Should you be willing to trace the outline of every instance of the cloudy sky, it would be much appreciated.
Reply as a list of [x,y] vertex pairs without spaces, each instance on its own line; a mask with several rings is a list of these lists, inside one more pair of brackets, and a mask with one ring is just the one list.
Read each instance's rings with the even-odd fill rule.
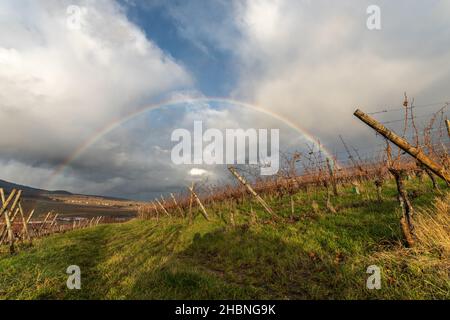
[[[362,153],[371,151],[381,142],[351,115],[356,107],[369,111],[400,107],[405,90],[421,106],[450,100],[450,2],[433,0],[366,1],[298,0],[198,0],[178,1],[98,0],[94,1],[26,0],[2,0],[0,7],[0,179],[46,188],[140,199],[148,199],[158,194],[177,190],[195,179],[208,179],[217,183],[228,177],[224,167],[174,165],[170,160],[171,132],[177,128],[192,129],[194,120],[202,120],[208,128],[280,128],[280,149],[305,148],[308,138],[280,121],[279,117],[288,119],[316,138],[329,150],[344,156],[338,137],[339,133]],[[369,30],[366,25],[369,5],[378,5],[381,11],[381,30]],[[217,97],[245,102],[280,116],[275,117],[230,103],[191,99]],[[171,99],[186,102],[150,109],[133,117],[127,115]],[[401,114],[380,115],[379,120],[397,119]],[[103,129],[119,119],[129,119],[109,130]]]

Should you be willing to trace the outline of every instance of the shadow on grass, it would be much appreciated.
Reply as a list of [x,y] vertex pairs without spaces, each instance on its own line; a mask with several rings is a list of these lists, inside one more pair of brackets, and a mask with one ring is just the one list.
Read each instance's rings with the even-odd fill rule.
[[[220,229],[201,236],[196,234],[191,245],[174,256],[163,265],[152,272],[141,274],[132,291],[133,298],[182,299],[292,299],[331,298],[338,296],[339,288],[349,286],[348,280],[342,270],[345,257],[330,257],[312,252],[305,251],[301,246],[286,242],[274,235],[257,233],[245,228],[237,228],[233,230]],[[356,276],[360,274],[363,286],[365,277],[365,268],[353,272]]]

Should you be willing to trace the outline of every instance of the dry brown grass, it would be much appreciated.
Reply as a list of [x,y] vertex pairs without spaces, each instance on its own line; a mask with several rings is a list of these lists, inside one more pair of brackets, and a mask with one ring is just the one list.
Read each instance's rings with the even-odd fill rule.
[[[390,283],[392,279],[404,278],[408,281],[410,287],[415,287],[418,292],[426,291],[426,286],[433,286],[435,289],[440,288],[438,293],[435,298],[450,298],[450,192],[445,195],[436,199],[432,207],[422,210],[418,210],[414,216],[415,246],[412,248],[406,248],[401,244],[389,250],[384,250],[375,255],[384,266],[385,274],[387,280],[390,284],[392,290],[398,290],[398,286],[395,285],[395,281]],[[403,298],[412,299],[421,299],[425,297],[419,295],[415,296],[406,296]]]
[[433,207],[419,212],[414,216],[415,232],[417,240],[417,246],[413,249],[419,253],[435,253],[445,259],[450,263],[450,193],[448,193],[442,198],[436,198]]

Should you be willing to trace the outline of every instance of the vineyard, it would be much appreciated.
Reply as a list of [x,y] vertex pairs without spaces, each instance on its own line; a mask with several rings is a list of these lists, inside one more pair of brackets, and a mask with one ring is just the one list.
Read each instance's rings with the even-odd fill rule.
[[15,253],[15,244],[19,243],[31,245],[33,239],[37,239],[57,233],[62,233],[73,230],[91,227],[106,223],[115,223],[118,219],[109,217],[99,216],[89,218],[79,218],[75,219],[65,218],[58,220],[59,214],[53,211],[48,212],[42,220],[38,219],[32,220],[35,210],[31,210],[28,214],[24,212],[21,202],[22,190],[12,189],[11,193],[6,198],[4,190],[0,187],[1,205],[1,214],[4,215],[4,222],[0,224],[0,245],[8,244],[11,255]]
[[[363,158],[357,149],[352,153],[343,138],[339,136],[348,156],[349,165],[342,167],[338,165],[337,154],[333,159],[329,158],[324,159],[320,150],[316,152],[312,146],[306,156],[300,152],[285,156],[285,164],[281,174],[267,179],[261,179],[253,168],[243,167],[242,171],[251,177],[246,179],[235,167],[228,167],[229,171],[238,181],[239,185],[214,188],[210,186],[203,186],[201,193],[205,195],[202,199],[196,192],[194,183],[188,189],[188,193],[177,197],[170,193],[171,199],[157,199],[139,208],[139,218],[144,219],[152,219],[159,220],[159,216],[186,218],[191,224],[194,217],[199,214],[209,221],[209,216],[205,206],[214,206],[216,202],[224,202],[228,204],[228,218],[220,214],[219,218],[228,223],[234,224],[234,212],[231,203],[244,203],[249,195],[253,197],[269,216],[271,221],[282,221],[284,217],[277,214],[262,197],[270,199],[289,197],[291,205],[290,219],[295,216],[296,210],[293,195],[302,192],[310,195],[310,189],[326,192],[325,208],[332,214],[338,213],[332,202],[340,195],[338,189],[352,186],[355,194],[360,195],[359,185],[372,182],[376,189],[376,201],[382,202],[382,188],[386,181],[393,179],[397,187],[397,196],[402,213],[400,224],[407,246],[414,246],[414,228],[412,216],[414,212],[408,191],[405,187],[405,179],[416,179],[422,183],[425,175],[429,178],[435,191],[442,194],[436,179],[442,179],[448,188],[450,184],[450,157],[448,152],[450,135],[450,121],[445,117],[448,103],[444,103],[437,111],[419,117],[430,116],[428,123],[421,128],[418,127],[417,118],[414,113],[417,108],[436,107],[437,103],[421,106],[410,104],[405,92],[404,108],[378,111],[370,114],[386,113],[396,111],[402,111],[404,119],[380,122],[358,109],[353,114],[370,127],[385,140],[385,147],[377,152],[371,159]],[[403,124],[400,135],[383,125],[399,122]],[[244,214],[257,221],[253,209]],[[304,170],[300,176],[297,171],[299,161]],[[313,208],[317,208],[317,202],[312,201]],[[407,137],[411,137],[413,142],[409,143]]]
[[[263,179],[256,174],[259,168],[248,166],[231,166],[227,168],[234,184],[213,186],[203,183],[192,184],[183,192],[155,199],[139,206],[137,219],[123,224],[108,223],[100,218],[56,225],[56,213],[49,213],[42,222],[31,220],[33,213],[25,214],[20,205],[20,191],[14,191],[7,197],[2,193],[2,234],[3,252],[0,258],[0,298],[46,298],[87,299],[94,298],[127,299],[254,299],[258,298],[297,299],[353,299],[357,298],[408,299],[450,298],[450,197],[448,193],[450,161],[448,152],[450,137],[449,122],[446,118],[447,102],[417,106],[405,96],[404,106],[367,113],[357,109],[354,115],[379,137],[381,143],[367,153],[353,147],[340,136],[344,151],[326,158],[318,147],[308,145],[308,151],[283,154],[283,165],[279,175]],[[83,270],[85,291],[75,292],[65,289],[65,267],[72,264],[80,265]],[[383,271],[382,289],[373,291],[366,289],[366,268],[371,265],[380,266]],[[399,119],[377,120],[374,116],[399,113]]]

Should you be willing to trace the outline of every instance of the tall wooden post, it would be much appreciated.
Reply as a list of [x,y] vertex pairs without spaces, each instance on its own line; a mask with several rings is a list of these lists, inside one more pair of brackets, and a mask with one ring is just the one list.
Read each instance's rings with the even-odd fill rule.
[[209,218],[206,210],[199,198],[195,192],[193,188],[189,187],[189,189],[192,195],[196,201],[199,206],[201,210],[202,214],[207,221],[209,221]]
[[170,217],[171,215],[169,213],[157,198],[155,198],[155,200],[160,207],[166,215]]
[[450,186],[450,174],[440,165],[435,162],[422,152],[424,151],[414,147],[403,138],[399,136],[371,117],[360,110],[358,108],[354,113],[355,116],[372,128],[381,135],[415,158],[422,164],[428,168],[434,173],[445,181]]
[[178,210],[180,213],[181,217],[184,217],[184,212],[178,204],[174,195],[172,194],[174,193],[170,193],[171,196],[175,205],[178,209]]
[[414,228],[412,218],[414,210],[411,204],[406,190],[405,189],[403,181],[404,171],[391,168],[389,170],[393,175],[396,181],[398,194],[398,197],[402,211],[402,216],[400,220],[400,225],[406,241],[409,247],[413,247],[415,242],[414,237]]
[[331,182],[332,183],[333,191],[334,196],[338,196],[338,192],[337,188],[336,181],[333,168],[331,165],[330,159],[328,157],[326,160]]

